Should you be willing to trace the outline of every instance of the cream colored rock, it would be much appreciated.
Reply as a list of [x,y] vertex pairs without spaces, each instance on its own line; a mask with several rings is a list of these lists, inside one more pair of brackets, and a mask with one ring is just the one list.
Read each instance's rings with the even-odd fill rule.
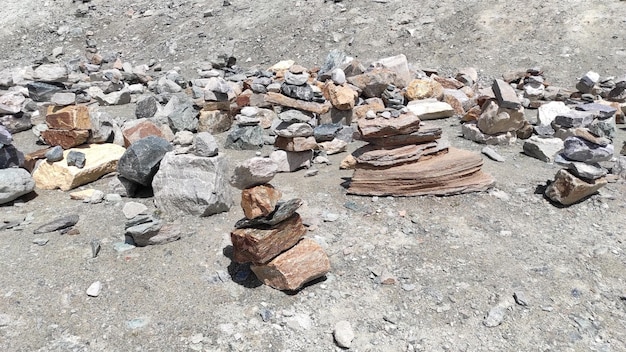
[[[60,188],[63,192],[96,180],[106,174],[116,171],[118,161],[125,151],[125,148],[114,144],[93,144],[80,148],[76,148],[64,151],[64,159],[55,163],[42,162],[33,174],[37,189],[53,189]],[[73,150],[79,151],[85,154],[86,163],[82,169],[72,166],[67,166],[67,154]]]
[[455,111],[453,107],[448,103],[435,100],[427,99],[429,100],[415,100],[408,102],[407,109],[418,117],[422,121],[426,120],[430,120],[450,117],[454,115]]

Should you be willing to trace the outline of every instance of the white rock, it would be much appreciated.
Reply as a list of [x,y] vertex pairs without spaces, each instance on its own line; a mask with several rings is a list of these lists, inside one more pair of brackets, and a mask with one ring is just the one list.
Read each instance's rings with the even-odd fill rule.
[[545,126],[549,125],[555,120],[556,116],[567,112],[570,110],[563,102],[557,101],[553,101],[546,104],[542,105],[538,108],[538,115],[539,125]]
[[89,296],[94,297],[98,297],[98,296],[100,293],[102,285],[100,281],[96,281],[90,285],[86,291],[86,294]]
[[124,206],[122,210],[122,211],[124,215],[127,219],[131,219],[140,214],[147,214],[148,207],[143,204],[136,202],[127,202]]
[[335,341],[339,347],[346,348],[350,348],[355,337],[355,335],[350,323],[344,320],[345,321],[340,321],[336,323],[334,329],[333,334]]

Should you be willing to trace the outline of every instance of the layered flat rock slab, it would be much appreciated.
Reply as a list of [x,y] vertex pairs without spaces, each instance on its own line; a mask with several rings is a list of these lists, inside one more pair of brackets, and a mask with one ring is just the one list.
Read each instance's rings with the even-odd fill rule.
[[591,181],[586,181],[575,176],[567,170],[562,169],[557,172],[554,181],[546,188],[545,193],[546,196],[553,201],[567,206],[575,203],[593,194],[608,183],[605,178],[601,178]]
[[330,271],[330,263],[328,258],[321,246],[311,239],[306,238],[301,240],[298,244],[289,250],[283,253],[265,265],[252,265],[251,269],[260,281],[269,286],[279,290],[293,291],[298,289],[308,282],[323,276]]
[[159,169],[152,180],[155,205],[168,215],[184,215],[207,216],[228,211],[233,204],[233,194],[228,182],[228,163],[224,156],[218,156],[209,158],[196,156],[191,154],[176,154],[170,151],[162,158]]
[[411,196],[434,195],[440,196],[484,191],[490,188],[496,181],[489,175],[480,170],[483,163],[482,157],[476,153],[454,148],[448,148],[448,153],[433,156],[425,160],[384,169],[370,169],[356,168],[348,190],[350,194],[378,196]]
[[448,103],[435,100],[427,99],[429,100],[416,100],[410,101],[407,105],[407,109],[414,114],[419,117],[420,120],[429,120],[440,119],[449,117],[454,116],[455,112],[454,108]]
[[330,102],[320,103],[305,101],[288,97],[279,93],[269,92],[265,96],[266,102],[277,105],[280,105],[300,110],[312,112],[318,114],[325,114],[330,110],[332,106]]
[[41,136],[46,143],[51,146],[60,146],[65,149],[68,149],[86,143],[90,135],[89,130],[69,130],[53,129],[49,129],[41,132]]
[[[42,162],[33,173],[33,177],[37,188],[49,190],[59,188],[64,191],[69,190],[96,180],[106,174],[117,171],[118,162],[126,150],[125,148],[114,144],[93,144],[84,147],[72,149],[64,151],[64,159],[53,163],[46,162]],[[67,156],[71,150],[75,150],[85,154],[85,166],[81,169],[74,166],[68,166],[67,161]]]
[[425,126],[421,124],[418,131],[409,134],[389,136],[381,138],[368,138],[363,140],[380,147],[388,147],[401,146],[411,144],[417,144],[431,142],[441,138],[442,130],[440,127],[430,126]]
[[405,113],[396,118],[391,118],[387,119],[382,117],[378,117],[371,119],[359,119],[357,122],[359,131],[364,139],[379,138],[400,135],[410,134],[419,130],[421,121],[415,114],[409,113]]
[[268,228],[251,228],[237,229],[231,232],[231,239],[234,250],[234,260],[239,263],[245,263],[250,262],[258,264],[263,264],[268,262],[281,253],[295,245],[305,235],[306,230],[298,213],[294,213],[291,217],[275,226]]
[[359,166],[382,167],[387,167],[418,161],[422,156],[432,154],[446,150],[447,146],[443,146],[440,148],[437,142],[430,142],[430,143],[407,145],[391,149],[379,149],[375,146],[369,145],[360,148],[353,153],[355,156]]

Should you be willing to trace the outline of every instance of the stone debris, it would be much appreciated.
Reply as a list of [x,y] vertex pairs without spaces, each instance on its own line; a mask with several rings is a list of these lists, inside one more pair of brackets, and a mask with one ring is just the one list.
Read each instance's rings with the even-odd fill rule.
[[169,243],[181,239],[181,234],[179,230],[174,224],[166,223],[152,215],[140,214],[126,221],[125,228],[126,243],[132,245],[141,247],[151,245],[157,245]]
[[[119,159],[117,166],[118,177],[122,178],[127,182],[137,185],[146,186],[150,186],[153,178],[159,168],[160,163],[165,154],[174,148],[169,142],[162,138],[154,136],[148,136],[137,141],[130,145]],[[130,191],[132,187],[127,187],[127,191]],[[133,192],[129,192],[131,195]]]
[[336,343],[339,347],[348,349],[350,348],[355,337],[355,335],[351,325],[348,321],[343,320],[336,323],[333,330],[333,336]]
[[523,147],[523,152],[527,155],[543,161],[551,163],[554,162],[555,157],[558,153],[562,151],[564,146],[564,142],[559,138],[542,138],[538,136],[532,136],[524,142]]
[[6,168],[4,169],[0,169],[0,204],[5,204],[33,191],[35,187],[35,182],[27,170],[19,168]]
[[88,296],[93,297],[98,297],[100,293],[102,287],[102,283],[99,281],[95,281],[87,288],[86,293]]
[[546,188],[545,195],[553,201],[567,206],[575,203],[591,195],[607,184],[607,180],[603,177],[591,180],[584,180],[574,175],[567,170],[561,169],[557,173],[553,182]]
[[74,226],[79,220],[79,215],[75,214],[70,214],[56,219],[49,222],[40,226],[32,232],[34,234],[38,234],[47,233],[70,228]]

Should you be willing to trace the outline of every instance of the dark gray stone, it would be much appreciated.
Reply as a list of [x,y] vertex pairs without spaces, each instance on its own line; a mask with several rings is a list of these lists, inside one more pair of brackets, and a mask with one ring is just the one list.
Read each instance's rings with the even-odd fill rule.
[[335,123],[333,124],[323,124],[318,126],[314,128],[314,135],[317,143],[318,142],[332,141],[335,137],[338,131],[343,127],[341,123]]
[[253,219],[244,218],[240,220],[235,224],[235,228],[265,227],[264,226],[270,227],[284,221],[293,215],[299,207],[303,204],[302,200],[297,197],[286,202],[279,202],[276,206],[274,212],[264,217],[260,217]]
[[127,180],[146,186],[150,185],[153,177],[159,168],[159,164],[164,155],[173,149],[172,145],[164,139],[156,136],[149,136],[135,142],[129,146],[118,162],[118,173]]
[[301,100],[306,101],[312,101],[314,97],[313,90],[308,84],[302,85],[291,85],[284,82],[281,86],[281,92],[285,95],[292,98]]
[[592,123],[590,123],[587,127],[591,133],[599,137],[605,137],[611,139],[615,138],[616,130],[615,121],[615,117],[611,117],[607,119],[594,119]]
[[259,149],[263,146],[264,142],[263,137],[263,128],[258,125],[254,126],[250,126],[238,127],[232,130],[227,137],[224,147],[228,149],[243,150],[254,150]]
[[30,174],[27,170],[19,168],[7,168],[5,169],[0,169],[0,204],[5,204],[33,191],[35,183]]
[[135,112],[135,114],[138,119],[145,118],[150,118],[154,116],[160,108],[160,104],[154,96],[150,95],[144,97],[137,101]]
[[8,145],[12,143],[13,139],[11,134],[7,129],[7,128],[2,125],[0,125],[0,147],[2,147],[2,145]]
[[49,162],[54,162],[59,161],[63,159],[63,148],[60,146],[57,146],[53,147],[45,153],[46,160]]
[[20,151],[13,145],[4,145],[0,150],[0,169],[4,169],[12,167],[19,167],[23,166],[24,162],[24,154]]
[[609,172],[604,168],[596,163],[586,163],[568,160],[561,154],[557,154],[554,161],[557,164],[566,167],[571,173],[580,178],[590,180],[594,180],[605,176]]
[[495,79],[492,85],[492,89],[498,101],[498,106],[502,108],[507,108],[515,110],[520,109],[521,103],[514,89],[511,85],[504,81],[500,79]]
[[593,121],[594,117],[592,112],[572,110],[568,111],[569,112],[558,114],[553,122],[564,128],[585,127]]
[[154,177],[152,183],[155,205],[167,215],[184,215],[207,216],[228,211],[233,204],[233,196],[232,189],[228,183],[228,167],[227,160],[222,156],[208,158],[189,154],[175,154],[171,152],[166,154],[162,160],[158,171]]
[[587,103],[585,104],[581,104],[576,106],[576,110],[590,112],[594,113],[595,117],[602,120],[607,119],[615,115],[617,109],[608,105],[596,103]]
[[151,216],[145,216],[147,217],[142,217],[134,224],[130,226],[127,222],[126,226],[125,235],[131,238],[136,246],[144,246],[149,245],[150,238],[151,238],[157,235],[161,229],[163,225],[162,221]]
[[166,105],[163,112],[167,118],[167,122],[171,129],[175,132],[186,130],[189,131],[195,131],[198,124],[197,113],[193,106],[193,101],[184,95],[173,95]]
[[536,134],[542,137],[551,137],[554,135],[555,131],[552,127],[551,125],[535,125],[537,126],[533,126],[533,128]]
[[49,101],[52,96],[56,93],[64,90],[64,87],[53,84],[41,82],[31,82],[26,85],[29,92],[29,96],[33,101],[38,102],[44,102]]
[[564,147],[563,156],[568,159],[574,161],[579,161],[589,163],[593,163],[610,160],[613,156],[614,152],[614,148],[612,144],[605,146],[604,147],[588,141],[582,138],[573,136],[574,137],[568,137],[564,142]]
[[35,234],[47,233],[68,228],[75,225],[79,220],[79,214],[72,214],[70,215],[64,216],[56,219],[43,225],[42,225],[33,231],[34,235]]
[[68,166],[74,166],[80,169],[82,169],[85,165],[86,160],[85,158],[85,154],[81,152],[73,150],[72,150],[68,153],[67,158],[67,162]]

